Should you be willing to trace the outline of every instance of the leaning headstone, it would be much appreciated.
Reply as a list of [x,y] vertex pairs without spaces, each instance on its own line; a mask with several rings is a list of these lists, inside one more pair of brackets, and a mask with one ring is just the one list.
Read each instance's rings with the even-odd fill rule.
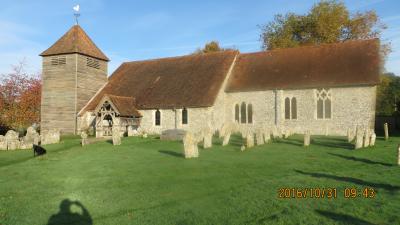
[[28,128],[25,137],[22,138],[21,143],[21,149],[29,149],[33,147],[33,144],[38,144],[40,138],[38,134],[33,126],[32,126]]
[[85,146],[87,143],[87,138],[88,136],[86,132],[81,132],[81,146]]
[[370,136],[369,131],[367,128],[364,133],[363,144],[364,149],[365,147],[369,147]]
[[4,136],[2,135],[0,135],[0,150],[7,150],[7,142]]
[[15,150],[20,148],[19,134],[16,132],[12,130],[10,130],[6,133],[5,137],[7,144],[7,149],[10,150]]
[[231,135],[230,131],[226,131],[224,135],[224,137],[223,141],[222,146],[225,146],[229,144],[230,137]]
[[191,132],[186,132],[183,139],[184,151],[185,158],[197,158],[199,155],[197,143]]
[[362,135],[360,130],[358,128],[357,133],[355,139],[355,149],[357,149],[362,148],[363,144],[363,135]]
[[304,135],[304,147],[308,147],[310,144],[310,139],[311,139],[310,135],[310,131],[306,131]]
[[258,145],[262,145],[266,142],[264,142],[264,138],[263,134],[261,130],[257,130],[256,135],[256,144]]
[[212,147],[212,143],[213,133],[211,132],[206,133],[204,135],[203,144],[203,148],[210,148]]
[[117,126],[114,126],[112,129],[112,139],[113,145],[121,145],[121,138],[119,130]]
[[375,146],[376,136],[375,132],[373,132],[370,139],[370,146],[374,146],[374,144]]
[[385,140],[388,140],[389,136],[388,125],[388,123],[384,123],[384,128]]
[[254,135],[250,132],[249,132],[246,137],[246,147],[249,148],[253,147],[254,145]]

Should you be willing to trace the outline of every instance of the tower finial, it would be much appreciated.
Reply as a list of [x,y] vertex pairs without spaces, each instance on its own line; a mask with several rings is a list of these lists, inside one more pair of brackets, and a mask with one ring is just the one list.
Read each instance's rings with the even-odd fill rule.
[[73,7],[74,13],[76,24],[77,26],[78,24],[78,18],[80,15],[80,5],[79,4]]

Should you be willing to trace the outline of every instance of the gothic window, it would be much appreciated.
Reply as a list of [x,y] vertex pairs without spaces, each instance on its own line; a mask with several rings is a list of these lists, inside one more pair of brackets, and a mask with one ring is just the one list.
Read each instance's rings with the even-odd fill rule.
[[246,123],[246,117],[247,119],[246,112],[246,104],[243,102],[241,105],[241,123]]
[[185,107],[182,111],[182,124],[188,124],[188,112],[186,108]]
[[330,114],[332,114],[331,109],[332,111],[331,104],[332,104],[331,99],[331,94],[330,89],[318,89],[316,90],[317,104],[317,119],[330,119],[332,115]]
[[252,122],[253,115],[253,111],[252,106],[250,103],[248,106],[248,112],[247,110],[248,117],[248,121],[247,121],[250,125],[253,121]]
[[288,97],[286,98],[285,99],[285,119],[290,119],[290,98]]
[[295,97],[289,98],[290,97],[286,97],[285,100],[285,119],[288,120],[293,119],[297,119],[297,101]]
[[291,100],[291,119],[297,119],[297,101],[295,97],[294,96]]
[[156,126],[160,126],[161,124],[161,114],[159,110],[156,110],[155,115],[155,124]]
[[235,106],[235,121],[238,122],[239,122],[239,115],[240,111],[239,106],[237,103]]

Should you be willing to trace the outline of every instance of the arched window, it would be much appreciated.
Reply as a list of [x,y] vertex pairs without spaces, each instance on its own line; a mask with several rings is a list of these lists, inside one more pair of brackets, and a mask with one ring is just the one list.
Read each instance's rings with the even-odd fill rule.
[[156,110],[155,115],[155,124],[156,126],[160,126],[161,124],[161,114],[159,110]]
[[297,119],[297,101],[295,97],[294,96],[291,100],[291,119]]
[[253,114],[252,104],[249,104],[248,107],[248,112],[247,110],[248,117],[248,121],[247,122],[251,124],[253,121],[252,122]]
[[290,119],[290,98],[288,97],[286,98],[285,99],[285,119],[288,119],[286,120]]
[[241,123],[246,123],[247,116],[246,115],[246,104],[243,102],[241,105]]
[[239,123],[239,115],[240,111],[239,106],[237,103],[235,106],[235,121]]
[[330,119],[332,115],[332,109],[331,94],[330,89],[317,89],[316,93],[317,97],[317,119]]
[[186,108],[185,107],[182,111],[182,124],[188,124],[188,112]]

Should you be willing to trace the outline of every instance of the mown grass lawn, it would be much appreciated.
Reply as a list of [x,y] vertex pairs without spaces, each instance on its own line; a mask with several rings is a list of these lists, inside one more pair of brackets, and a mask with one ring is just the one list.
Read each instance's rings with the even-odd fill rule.
[[[79,138],[64,138],[60,144],[46,146],[48,152],[47,156],[34,158],[31,151],[14,151],[0,152],[0,225],[25,224],[29,225],[50,224],[152,224],[308,224],[400,224],[400,166],[396,166],[397,158],[397,146],[400,142],[400,137],[392,137],[389,142],[379,138],[375,147],[359,150],[355,150],[341,137],[313,137],[312,145],[306,149],[302,147],[302,136],[297,136],[240,152],[241,141],[238,136],[233,136],[230,146],[222,147],[219,140],[215,139],[213,148],[209,150],[200,149],[200,158],[187,160],[182,157],[183,147],[179,142],[164,141],[151,137],[146,139],[138,138],[124,138],[121,146],[114,146],[107,142],[96,143],[82,148],[79,144]],[[278,188],[337,188],[337,198],[278,198]],[[344,188],[359,188],[370,187],[376,189],[376,196],[372,198],[358,197],[350,200],[343,196]],[[88,211],[84,217],[83,211],[81,205]]]

